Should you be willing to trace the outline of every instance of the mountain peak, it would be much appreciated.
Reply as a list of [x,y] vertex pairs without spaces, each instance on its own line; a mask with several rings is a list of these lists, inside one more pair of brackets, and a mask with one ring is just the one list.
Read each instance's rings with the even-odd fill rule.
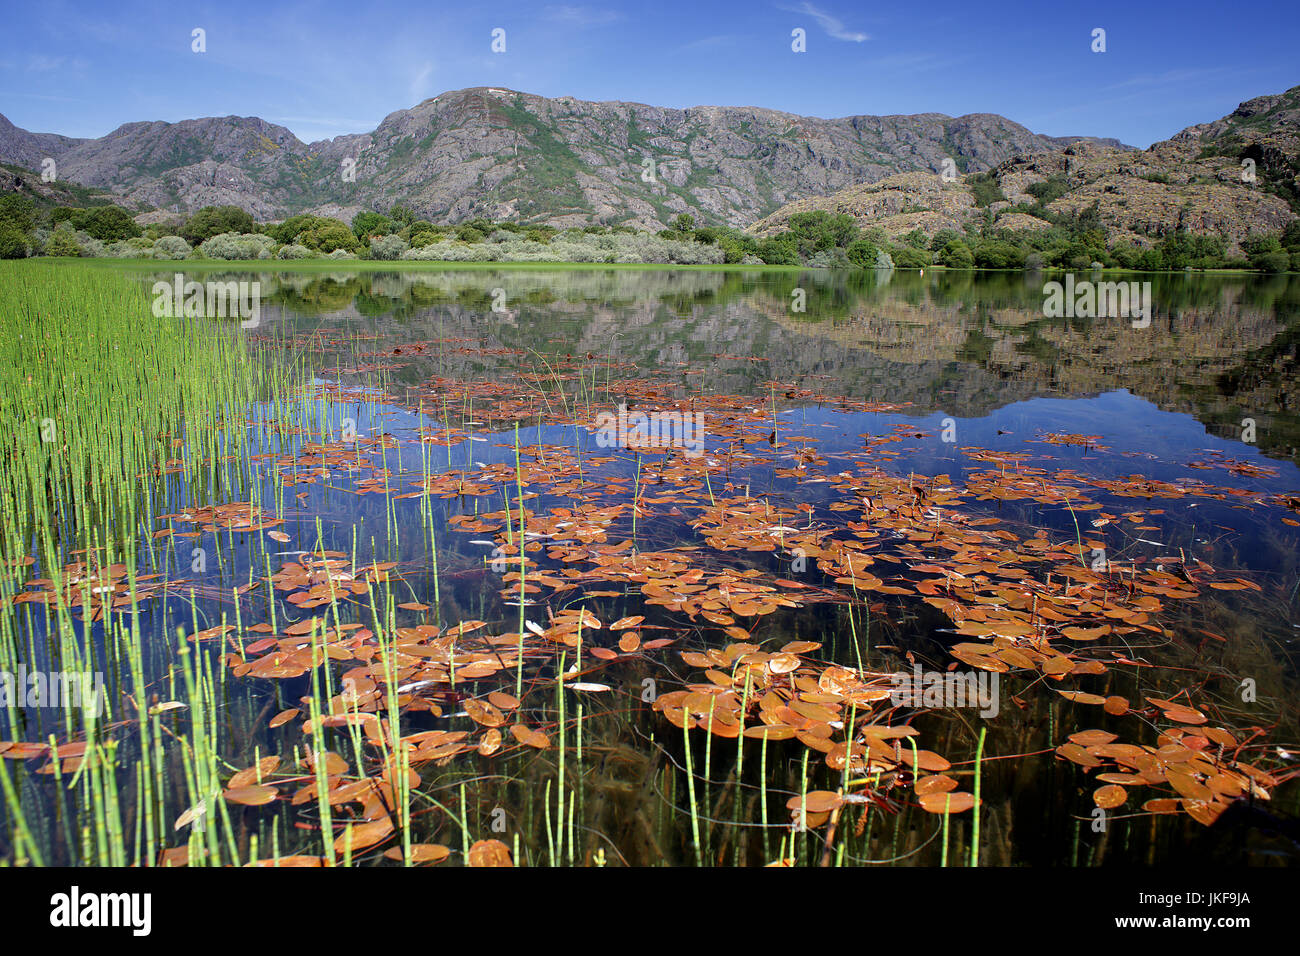
[[322,207],[384,210],[398,201],[434,222],[455,222],[481,215],[564,226],[598,223],[661,229],[679,213],[690,213],[701,223],[742,227],[788,202],[914,170],[938,172],[949,158],[963,171],[987,170],[1016,156],[1059,150],[1061,143],[996,114],[856,116],[826,119],[749,106],[695,106],[682,109],[619,101],[592,102],[569,96],[551,98],[498,86],[479,86],[443,92],[388,115],[374,130],[306,144],[286,128],[257,117],[233,116],[126,123],[104,137],[79,141],[0,125],[0,160],[31,166],[47,155],[56,159],[61,177],[110,191],[128,201],[184,214],[212,203],[239,205],[260,218],[277,218]]

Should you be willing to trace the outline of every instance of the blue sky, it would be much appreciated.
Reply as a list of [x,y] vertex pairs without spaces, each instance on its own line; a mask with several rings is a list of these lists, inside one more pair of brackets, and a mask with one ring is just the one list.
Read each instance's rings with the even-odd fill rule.
[[[665,106],[754,105],[825,117],[918,112],[999,112],[1039,133],[1115,136],[1142,148],[1185,127],[1224,115],[1245,99],[1300,84],[1300,4],[1289,2],[1061,2],[1054,0],[984,4],[935,0],[890,5],[839,0],[654,0],[650,2],[419,2],[224,0],[212,3],[45,0],[7,5],[0,42],[0,112],[25,129],[79,136],[101,136],[125,122],[252,114],[284,125],[305,141],[373,129],[386,114],[447,90],[491,84],[551,96],[635,101]],[[1093,28],[1106,30],[1106,53],[1091,52]],[[791,51],[794,28],[807,30],[807,52]],[[191,52],[193,29],[206,30],[206,53]],[[491,52],[493,29],[505,29],[506,53]]]

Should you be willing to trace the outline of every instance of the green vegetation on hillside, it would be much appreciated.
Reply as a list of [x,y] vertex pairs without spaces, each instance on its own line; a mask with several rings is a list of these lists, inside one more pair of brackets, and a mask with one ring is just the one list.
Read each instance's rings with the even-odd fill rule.
[[239,206],[205,206],[183,221],[139,226],[128,212],[114,205],[44,206],[26,195],[0,196],[0,259],[44,256],[161,259],[260,259],[365,258],[384,260],[702,264],[760,264],[840,269],[903,268],[1014,269],[1114,267],[1147,271],[1232,268],[1273,272],[1300,271],[1300,219],[1275,234],[1252,235],[1242,242],[1240,255],[1229,255],[1223,237],[1177,230],[1144,247],[1109,243],[1094,206],[1075,212],[1053,212],[1048,205],[1065,191],[1064,177],[1053,177],[1028,188],[1036,202],[1012,207],[1050,223],[1046,229],[1015,231],[997,227],[991,213],[961,231],[946,228],[929,237],[921,228],[892,239],[879,229],[858,227],[849,215],[818,210],[793,214],[782,232],[761,239],[730,227],[698,224],[691,213],[677,214],[670,228],[652,235],[624,225],[592,225],[568,230],[475,218],[455,225],[433,224],[398,204],[387,213],[361,212],[350,225],[334,218],[304,214],[261,225]]

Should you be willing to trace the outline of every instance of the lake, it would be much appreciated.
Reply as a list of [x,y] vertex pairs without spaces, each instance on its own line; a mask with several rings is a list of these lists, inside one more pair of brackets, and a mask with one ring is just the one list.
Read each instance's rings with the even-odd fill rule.
[[[219,862],[669,865],[1065,865],[1294,862],[1300,565],[1300,408],[1296,400],[1300,276],[1148,275],[1151,319],[1046,317],[1044,275],[770,270],[520,268],[258,271],[188,268],[188,281],[245,283],[259,297],[255,320],[202,319],[231,353],[247,405],[226,401],[210,428],[189,420],[163,436],[114,509],[56,508],[48,533],[9,536],[1,666],[58,673],[73,657],[103,680],[103,715],[29,698],[0,709],[6,789],[0,858],[62,862]],[[139,306],[177,274],[154,266],[122,269]]]

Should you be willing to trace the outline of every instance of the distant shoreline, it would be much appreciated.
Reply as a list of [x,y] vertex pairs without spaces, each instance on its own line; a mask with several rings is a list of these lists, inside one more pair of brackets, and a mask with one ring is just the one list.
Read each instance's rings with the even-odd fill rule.
[[200,270],[255,272],[327,272],[344,271],[367,272],[478,271],[514,270],[521,271],[598,271],[609,270],[781,272],[794,273],[811,271],[846,274],[876,272],[969,274],[982,273],[1011,274],[1090,274],[1095,271],[1105,274],[1267,276],[1300,275],[1292,270],[1269,273],[1237,268],[1151,270],[1105,267],[1100,270],[1047,267],[1035,270],[1020,269],[964,268],[930,265],[921,269],[895,266],[892,270],[853,269],[804,265],[750,264],[599,263],[558,261],[540,262],[426,260],[318,259],[305,260],[253,259],[244,260],[192,259],[169,260],[39,256],[17,261],[72,262],[146,272]]

